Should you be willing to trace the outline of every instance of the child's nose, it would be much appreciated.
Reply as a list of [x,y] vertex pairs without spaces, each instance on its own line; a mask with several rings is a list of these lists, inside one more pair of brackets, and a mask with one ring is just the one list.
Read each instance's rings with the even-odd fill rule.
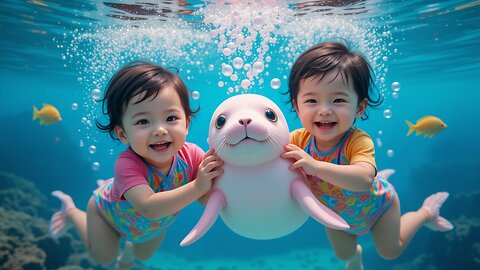
[[163,126],[159,126],[155,128],[153,132],[154,137],[155,136],[159,136],[163,135],[167,133],[167,131]]
[[322,115],[330,115],[332,112],[331,108],[329,107],[331,106],[321,106],[319,112]]

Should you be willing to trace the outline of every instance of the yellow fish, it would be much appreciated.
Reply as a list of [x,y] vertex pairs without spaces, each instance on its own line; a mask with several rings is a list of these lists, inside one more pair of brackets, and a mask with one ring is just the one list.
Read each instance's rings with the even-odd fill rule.
[[417,136],[421,134],[422,134],[426,137],[432,138],[435,135],[447,127],[447,126],[443,121],[438,118],[434,116],[426,116],[416,121],[415,125],[411,123],[411,122],[407,120],[405,121],[409,128],[407,135],[408,136],[412,134],[415,130]]
[[62,120],[62,119],[58,110],[53,106],[49,104],[44,104],[41,110],[38,110],[34,105],[33,108],[33,116],[32,120],[36,120],[38,117],[40,120],[40,125],[48,125],[56,123]]

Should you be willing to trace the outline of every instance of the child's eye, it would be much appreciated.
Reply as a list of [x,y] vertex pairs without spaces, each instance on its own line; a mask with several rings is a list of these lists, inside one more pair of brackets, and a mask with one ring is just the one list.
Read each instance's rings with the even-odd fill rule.
[[166,121],[168,122],[177,120],[178,118],[178,117],[171,115],[173,116],[168,116]]
[[344,99],[338,98],[333,101],[335,103],[343,103],[347,101]]
[[317,103],[315,99],[309,99],[304,102],[306,103]]
[[150,123],[150,121],[146,119],[141,119],[137,121],[136,124],[137,125],[146,125]]

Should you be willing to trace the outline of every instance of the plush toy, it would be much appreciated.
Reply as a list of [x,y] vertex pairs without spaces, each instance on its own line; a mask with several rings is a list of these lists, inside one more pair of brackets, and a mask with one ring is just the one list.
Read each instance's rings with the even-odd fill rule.
[[307,186],[304,177],[300,172],[289,170],[290,162],[280,157],[283,151],[283,146],[289,143],[289,129],[284,116],[276,104],[266,97],[254,94],[244,94],[231,97],[220,104],[212,116],[208,141],[210,146],[224,162],[224,174],[216,181],[207,203],[203,214],[197,224],[181,243],[182,247],[191,244],[204,235],[214,223],[219,214],[226,225],[234,232],[245,237],[255,239],[274,239],[290,234],[303,225],[310,215],[324,225],[337,229],[349,229],[348,225],[341,217],[318,201]]

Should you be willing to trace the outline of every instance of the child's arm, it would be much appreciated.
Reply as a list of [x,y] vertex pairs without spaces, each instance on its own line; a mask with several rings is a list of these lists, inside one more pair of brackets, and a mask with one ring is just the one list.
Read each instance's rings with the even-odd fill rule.
[[327,162],[317,161],[302,149],[297,146],[292,144],[285,145],[285,152],[282,156],[283,158],[295,160],[290,169],[301,169],[308,175],[312,175],[341,188],[353,191],[363,191],[367,190],[371,187],[376,171],[375,167],[371,164],[367,162],[358,162],[348,165],[339,165]]
[[176,213],[196,200],[209,191],[212,185],[212,180],[216,177],[220,176],[223,172],[221,168],[223,161],[219,160],[213,151],[208,151],[204,157],[199,167],[196,179],[180,187],[170,190],[156,193],[147,185],[138,185],[131,188],[124,193],[125,199],[131,203],[134,208],[147,218],[152,219],[156,219]]

